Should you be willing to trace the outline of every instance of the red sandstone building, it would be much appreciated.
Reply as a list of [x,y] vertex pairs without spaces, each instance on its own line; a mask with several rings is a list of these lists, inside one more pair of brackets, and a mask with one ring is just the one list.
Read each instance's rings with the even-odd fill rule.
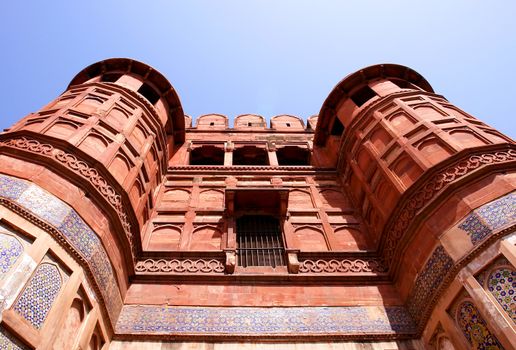
[[1,304],[0,349],[479,349],[512,349],[516,343],[516,243],[515,142],[434,93],[432,87],[421,75],[406,67],[388,64],[369,67],[345,77],[330,93],[319,114],[304,121],[290,114],[273,117],[268,125],[261,115],[238,115],[231,129],[226,116],[211,113],[193,120],[185,115],[175,90],[161,74],[145,64],[130,59],[108,59],[80,71],[63,94],[37,112],[27,116],[0,135],[0,298]]

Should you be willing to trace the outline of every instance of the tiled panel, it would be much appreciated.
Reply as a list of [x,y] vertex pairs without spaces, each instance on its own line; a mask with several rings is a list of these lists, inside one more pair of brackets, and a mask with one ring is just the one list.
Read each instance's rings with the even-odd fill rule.
[[422,316],[422,312],[428,304],[432,296],[437,290],[445,278],[447,274],[453,266],[453,261],[442,246],[438,246],[434,251],[417,277],[416,281],[407,301],[407,306],[410,313],[414,319],[418,320]]
[[458,226],[461,229],[466,232],[470,238],[471,242],[475,245],[482,241],[492,233],[492,232],[516,222],[516,193],[513,192],[505,196],[476,209],[467,216]]
[[8,176],[0,175],[0,196],[13,200],[18,204],[31,212],[40,219],[54,225],[77,251],[87,261],[104,297],[105,303],[111,318],[115,320],[122,306],[122,301],[111,263],[99,237],[94,232],[71,207],[46,191],[23,180]]
[[371,334],[411,334],[415,332],[412,320],[403,307],[307,307],[275,308],[227,307],[180,307],[128,305],[124,307],[117,324],[116,331],[120,334],[170,334],[185,335],[202,333],[204,335],[297,335],[349,335],[366,333]]
[[491,263],[486,269],[476,276],[476,278],[483,287],[492,294],[512,321],[516,324],[516,270],[505,257],[500,257]]
[[0,350],[29,350],[29,348],[24,345],[11,334],[4,328],[0,326]]
[[495,337],[487,327],[487,324],[480,314],[478,310],[472,302],[468,301],[465,301],[459,305],[456,316],[456,321],[468,341],[471,345],[473,349],[487,349],[494,350],[503,348]]
[[14,310],[32,324],[36,328],[40,330],[61,288],[63,282],[59,270],[54,264],[42,263],[36,270],[14,306]]
[[500,304],[511,319],[516,325],[516,271],[508,267],[503,267],[492,271],[488,279],[488,289]]
[[42,219],[55,226],[59,225],[67,214],[71,211],[71,208],[63,204],[63,202],[54,196],[35,185],[31,185],[23,192],[17,200],[18,203],[24,207],[30,208],[32,212]]
[[0,279],[3,274],[7,273],[11,267],[12,267],[23,252],[23,247],[21,243],[17,239],[12,236],[2,233],[0,233]]
[[29,183],[21,180],[0,174],[0,195],[6,198],[15,200],[19,198],[24,191],[29,187]]

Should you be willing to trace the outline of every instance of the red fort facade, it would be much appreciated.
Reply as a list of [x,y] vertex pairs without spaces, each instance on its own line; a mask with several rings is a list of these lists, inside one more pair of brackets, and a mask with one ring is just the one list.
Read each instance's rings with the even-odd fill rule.
[[150,66],[134,60],[117,58],[95,63],[79,73],[61,96],[0,134],[0,349],[9,349],[419,349],[512,349],[516,343],[516,245],[515,142],[439,96],[422,76],[408,67],[390,64],[367,67],[346,77],[331,91],[318,114],[305,121],[293,115],[274,116],[268,124],[261,115],[237,115],[231,128],[225,115],[209,114],[193,119],[184,114],[178,95],[166,78]]

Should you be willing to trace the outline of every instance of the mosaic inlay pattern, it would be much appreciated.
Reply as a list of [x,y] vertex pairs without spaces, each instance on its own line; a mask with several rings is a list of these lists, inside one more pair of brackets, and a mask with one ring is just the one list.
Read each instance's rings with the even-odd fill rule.
[[177,307],[128,305],[123,308],[115,330],[119,334],[167,334],[188,335],[192,334],[215,335],[285,335],[349,335],[366,333],[371,334],[387,334],[400,333],[411,334],[415,332],[412,319],[403,307],[298,307],[276,308],[228,307]]
[[491,333],[487,327],[486,321],[483,319],[478,310],[470,301],[466,301],[459,305],[457,312],[456,320],[464,335],[471,345],[473,349],[487,349],[492,350],[499,349],[503,349],[503,348],[498,341],[495,336]]
[[482,241],[493,232],[516,221],[516,193],[513,192],[503,197],[489,203],[471,212],[462,223],[460,223],[458,227],[467,233],[470,238],[471,242],[475,245]]
[[29,350],[29,348],[24,345],[12,335],[4,328],[0,326],[0,350]]
[[423,315],[422,311],[424,310],[432,296],[437,290],[453,266],[453,261],[442,246],[438,246],[434,251],[422,270],[419,274],[407,302],[408,310],[415,320],[419,320]]
[[488,289],[500,304],[515,324],[516,322],[516,272],[513,268],[505,267],[492,271],[488,279]]
[[23,247],[21,243],[15,238],[11,236],[6,234],[0,233],[0,277],[4,274],[8,272],[10,268],[14,265],[23,252]]
[[122,301],[115,278],[114,272],[107,254],[98,237],[72,208],[51,194],[35,185],[20,179],[0,174],[0,196],[11,200],[33,213],[37,217],[51,224],[58,229],[71,245],[88,263],[95,279],[99,286],[111,319],[116,319],[122,307]]
[[32,209],[30,210],[39,217],[44,220],[57,227],[72,208],[65,205],[57,198],[35,185],[30,185],[20,196],[17,201],[21,206]]
[[18,199],[21,195],[29,186],[27,182],[14,178],[3,175],[0,174],[0,195],[13,200]]
[[59,270],[54,264],[42,263],[37,269],[19,298],[14,305],[14,310],[32,324],[35,328],[40,329],[44,322],[62,286],[62,279]]

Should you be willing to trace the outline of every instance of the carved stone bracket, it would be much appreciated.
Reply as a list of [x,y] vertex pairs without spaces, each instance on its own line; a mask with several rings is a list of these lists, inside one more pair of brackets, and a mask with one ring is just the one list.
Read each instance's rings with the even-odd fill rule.
[[233,274],[235,270],[236,264],[236,251],[234,250],[226,250],[225,253],[226,257],[225,264],[225,269],[226,273],[231,274]]
[[289,273],[293,274],[297,274],[299,273],[300,263],[298,259],[298,256],[299,250],[287,250],[287,265]]

